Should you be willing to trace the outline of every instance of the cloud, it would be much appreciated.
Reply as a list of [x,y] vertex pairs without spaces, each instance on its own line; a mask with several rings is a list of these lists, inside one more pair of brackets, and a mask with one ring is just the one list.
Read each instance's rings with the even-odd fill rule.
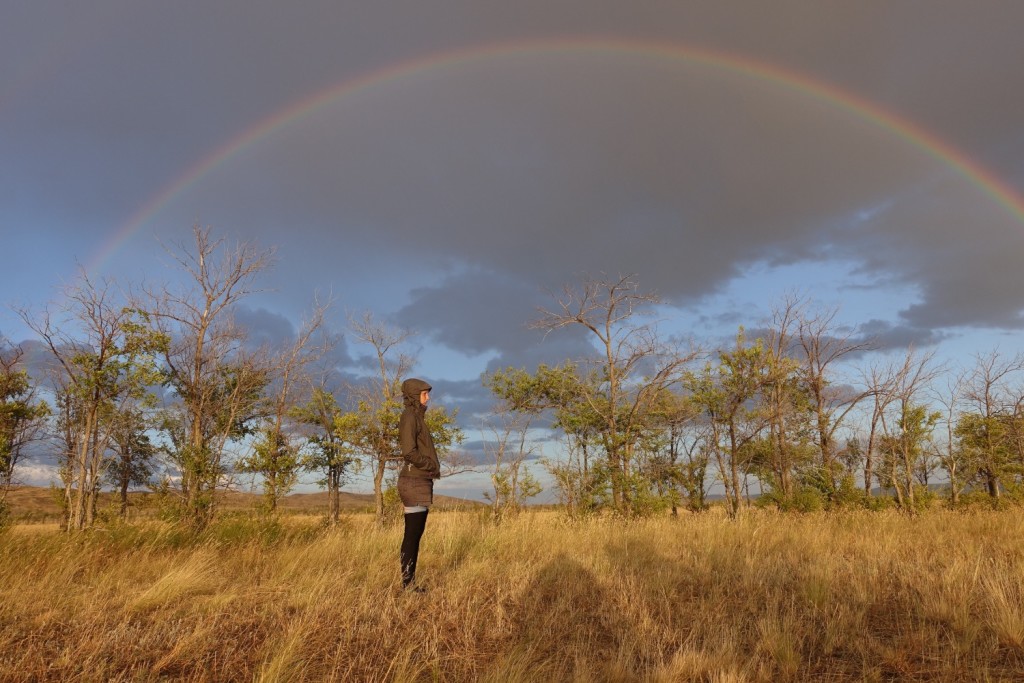
[[26,461],[21,463],[16,467],[14,479],[17,484],[21,485],[43,487],[48,486],[52,483],[60,484],[60,478],[59,469],[56,465],[43,462],[31,461]]
[[248,332],[247,344],[253,348],[266,347],[272,349],[280,349],[293,342],[296,334],[295,326],[286,316],[272,312],[264,308],[252,308],[242,305],[234,307],[233,313],[234,321]]
[[950,334],[934,329],[897,324],[887,321],[872,319],[859,326],[858,331],[860,338],[871,345],[872,350],[883,351],[906,349],[910,347],[922,348],[936,345],[946,339],[950,338]]

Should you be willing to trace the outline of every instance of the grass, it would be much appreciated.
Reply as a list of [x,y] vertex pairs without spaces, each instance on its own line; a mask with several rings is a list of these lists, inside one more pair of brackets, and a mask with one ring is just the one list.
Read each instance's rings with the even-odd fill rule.
[[1024,523],[1015,512],[935,512],[912,519],[892,513],[795,516],[755,511],[736,523],[714,513],[628,522],[600,519],[571,524],[552,512],[526,513],[495,528],[478,512],[432,512],[422,546],[419,575],[429,592],[409,595],[399,590],[397,560],[401,529],[376,530],[369,515],[349,514],[340,529],[323,529],[314,516],[290,516],[272,524],[229,517],[197,539],[156,522],[97,530],[77,537],[16,527],[0,540],[0,680],[517,681],[1021,681],[1024,664]]
[[[16,486],[10,490],[6,499],[13,521],[24,524],[33,523],[60,523],[61,511],[58,501],[63,492],[44,487]],[[325,512],[328,505],[328,494],[324,492],[311,493],[293,493],[282,498],[279,503],[279,511],[284,514],[317,514]],[[225,512],[250,512],[262,502],[262,494],[240,491],[218,491],[218,509]],[[158,498],[154,493],[133,491],[128,494],[128,519],[132,521],[143,521],[156,517],[159,504]],[[339,509],[349,512],[361,512],[373,510],[374,505],[374,494],[364,494],[341,492],[339,496]],[[97,511],[100,517],[111,518],[119,516],[120,503],[118,494],[107,491],[99,492]],[[434,495],[435,503],[438,507],[453,508],[477,507],[479,503],[442,495]]]

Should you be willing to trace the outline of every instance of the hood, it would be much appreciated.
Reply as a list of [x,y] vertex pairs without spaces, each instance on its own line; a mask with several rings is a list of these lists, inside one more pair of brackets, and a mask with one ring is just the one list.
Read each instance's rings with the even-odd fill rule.
[[431,385],[422,379],[414,378],[409,378],[404,381],[401,386],[405,405],[410,405],[416,407],[420,406],[419,396],[422,391],[432,391]]

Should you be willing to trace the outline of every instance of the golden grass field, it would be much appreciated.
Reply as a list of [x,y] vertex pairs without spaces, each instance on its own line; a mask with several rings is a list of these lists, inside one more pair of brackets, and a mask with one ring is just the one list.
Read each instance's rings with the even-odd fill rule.
[[0,537],[0,680],[143,681],[153,680],[238,681],[991,681],[1024,680],[1024,527],[1019,512],[934,512],[911,518],[891,512],[793,515],[751,510],[735,523],[716,512],[634,521],[595,519],[571,524],[554,511],[528,512],[495,527],[481,511],[435,511],[429,519],[417,573],[429,592],[414,594],[399,591],[397,552],[402,528],[376,529],[369,514],[349,512],[338,529],[323,528],[316,515],[292,515],[270,522],[239,514],[228,515],[197,539],[156,521],[110,526],[71,537],[46,524],[17,524]]

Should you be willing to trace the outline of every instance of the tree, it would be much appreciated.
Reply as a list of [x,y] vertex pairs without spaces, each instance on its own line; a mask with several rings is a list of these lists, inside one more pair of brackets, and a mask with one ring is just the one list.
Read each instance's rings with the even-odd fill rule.
[[302,444],[288,424],[291,410],[301,399],[295,394],[308,386],[306,375],[309,364],[320,358],[327,349],[326,343],[316,343],[315,337],[321,331],[327,307],[316,304],[309,319],[304,322],[291,344],[277,352],[270,360],[271,381],[267,398],[268,414],[264,417],[251,453],[239,461],[238,470],[262,475],[264,495],[264,509],[271,514],[276,511],[279,500],[289,492],[297,481],[303,463],[300,452]]
[[320,483],[327,488],[329,505],[328,518],[331,524],[338,524],[340,509],[340,490],[350,469],[357,463],[352,437],[340,432],[338,426],[343,415],[334,394],[321,384],[313,388],[308,401],[303,405],[293,408],[290,414],[293,419],[310,429],[306,439],[302,464],[304,470],[323,473],[324,478]]
[[[55,360],[58,368],[54,383],[62,418],[60,427],[66,447],[64,475],[67,516],[64,527],[68,530],[82,530],[93,523],[108,448],[117,422],[116,417],[125,404],[142,399],[157,379],[156,355],[166,348],[166,338],[138,322],[138,313],[117,299],[110,282],[94,283],[83,270],[76,282],[67,288],[60,311],[61,321],[56,321],[49,308],[37,319],[27,311],[19,312],[25,323],[38,334]],[[68,328],[76,328],[81,337],[72,336]]]
[[597,370],[591,369],[584,375],[574,361],[568,361],[554,368],[541,363],[534,374],[512,367],[498,370],[483,378],[484,384],[512,413],[539,416],[546,413],[551,415],[550,429],[561,430],[565,438],[566,454],[564,458],[550,458],[541,461],[553,480],[561,503],[572,518],[588,514],[603,504],[608,491],[608,468],[596,453],[601,443],[602,418],[594,411],[586,397],[595,393],[599,380]]
[[137,402],[129,402],[112,416],[110,447],[111,453],[107,459],[106,472],[107,478],[114,486],[119,496],[119,514],[123,519],[126,515],[129,504],[128,493],[130,487],[148,485],[153,472],[152,461],[157,453],[157,448],[150,438],[148,431],[151,427],[151,422],[145,414],[145,408]]
[[659,340],[654,324],[641,324],[637,318],[661,301],[655,294],[641,292],[638,285],[630,276],[613,279],[585,279],[580,286],[566,286],[552,309],[541,309],[541,317],[531,323],[532,327],[549,331],[578,325],[586,330],[597,345],[597,359],[582,359],[580,363],[592,366],[594,373],[581,372],[584,377],[594,376],[597,381],[579,382],[580,398],[600,424],[598,435],[607,460],[613,508],[621,512],[632,512],[630,494],[634,449],[661,391],[678,384],[687,365],[697,354],[693,351],[686,353]]
[[701,409],[689,396],[671,391],[663,391],[653,413],[650,433],[644,442],[647,453],[645,466],[646,476],[654,484],[658,497],[669,504],[672,516],[678,516],[678,505],[684,501],[688,510],[695,512],[706,508],[707,470],[711,457],[705,445],[705,433],[701,428],[698,421]]
[[915,490],[915,477],[928,455],[932,432],[941,415],[939,411],[929,411],[926,406],[915,404],[908,400],[899,400],[899,413],[895,423],[882,438],[879,450],[883,456],[881,471],[882,475],[894,492],[900,509],[910,512],[916,511],[918,502]]
[[761,339],[749,344],[741,327],[732,351],[720,351],[718,366],[706,365],[702,372],[688,374],[687,383],[694,403],[700,406],[707,418],[710,430],[709,446],[716,460],[720,478],[723,484],[730,516],[736,518],[740,512],[744,491],[740,476],[746,466],[751,452],[749,447],[767,425],[769,416],[756,400],[768,381],[770,368],[769,355]]
[[15,479],[15,471],[25,454],[26,446],[37,439],[50,413],[49,406],[37,397],[37,390],[26,370],[22,369],[23,348],[11,345],[6,339],[0,337],[0,525],[6,515],[6,497]]
[[[892,403],[899,399],[898,389],[901,375],[907,373],[907,365],[911,362],[912,354],[909,350],[901,365],[895,362],[875,363],[862,370],[864,382],[871,401],[870,412],[868,416],[868,436],[863,452],[864,461],[863,480],[865,495],[871,497],[873,482],[877,476],[876,467],[878,446],[883,432],[884,418]],[[886,487],[884,475],[879,483]]]
[[837,462],[837,433],[844,423],[845,419],[858,403],[870,395],[871,391],[856,391],[848,387],[837,386],[833,380],[834,366],[851,355],[869,348],[869,343],[852,341],[852,331],[842,332],[834,321],[839,309],[833,308],[810,314],[805,313],[800,316],[797,327],[797,341],[802,352],[801,357],[800,381],[805,390],[820,456],[820,478],[827,486],[826,495],[833,499],[839,489],[838,475],[843,471]]
[[950,504],[956,506],[960,501],[960,496],[970,480],[968,473],[972,471],[977,472],[977,467],[973,464],[969,449],[961,445],[957,431],[957,418],[963,411],[963,398],[966,375],[962,370],[948,380],[944,392],[934,392],[933,400],[943,408],[939,422],[944,433],[944,439],[935,443],[934,454],[947,474],[949,485]]
[[933,366],[934,351],[920,354],[910,347],[899,365],[890,365],[884,382],[872,388],[875,401],[875,417],[881,430],[878,446],[881,461],[876,475],[881,485],[892,490],[901,509],[911,512],[916,509],[914,478],[921,458],[927,455],[931,434],[942,413],[930,411],[917,401],[917,397],[937,375],[939,369]]
[[539,494],[542,489],[538,481],[524,466],[526,460],[534,454],[535,448],[527,443],[529,431],[540,410],[531,406],[532,376],[510,369],[483,376],[483,382],[498,399],[492,410],[491,419],[487,427],[493,438],[484,447],[494,462],[491,476],[492,492],[484,492],[485,497],[491,502],[493,519],[497,521],[519,510],[527,499]]
[[769,369],[762,395],[768,419],[768,442],[763,450],[762,467],[769,485],[782,502],[792,498],[795,492],[794,473],[798,465],[793,446],[792,433],[803,431],[808,416],[806,396],[796,374],[797,362],[793,359],[795,330],[798,325],[803,311],[804,301],[794,296],[788,295],[781,303],[773,308],[764,342],[768,355]]
[[138,306],[161,334],[170,341],[163,354],[164,383],[173,393],[173,401],[164,412],[161,425],[167,441],[166,452],[180,475],[179,499],[182,518],[191,528],[204,528],[214,516],[217,490],[224,485],[229,469],[224,452],[230,442],[249,436],[264,411],[263,392],[270,379],[270,366],[265,354],[245,348],[246,332],[234,323],[232,313],[241,301],[255,292],[254,282],[258,274],[269,266],[273,251],[262,251],[247,241],[229,247],[222,238],[212,238],[210,230],[193,226],[194,246],[190,249],[183,245],[169,251],[190,283],[184,288],[147,290]]
[[364,312],[360,317],[349,316],[349,329],[355,339],[371,348],[374,355],[376,373],[359,386],[353,386],[349,389],[357,398],[357,408],[338,418],[337,432],[356,445],[358,450],[368,458],[373,476],[376,521],[383,526],[385,518],[383,491],[384,476],[390,463],[395,463],[401,457],[398,442],[398,423],[403,407],[400,384],[414,363],[413,359],[399,350],[412,335],[412,331],[395,329],[374,319],[372,313]]
[[998,501],[1005,483],[1000,481],[1009,475],[1007,469],[1011,462],[1013,449],[1008,437],[1013,433],[1011,416],[1016,412],[1017,401],[1009,391],[1008,381],[1024,369],[1024,356],[1018,355],[1008,359],[1001,356],[997,350],[984,355],[976,355],[974,368],[966,378],[964,386],[964,399],[967,407],[974,415],[965,415],[957,431],[977,463],[978,473],[991,498]]

